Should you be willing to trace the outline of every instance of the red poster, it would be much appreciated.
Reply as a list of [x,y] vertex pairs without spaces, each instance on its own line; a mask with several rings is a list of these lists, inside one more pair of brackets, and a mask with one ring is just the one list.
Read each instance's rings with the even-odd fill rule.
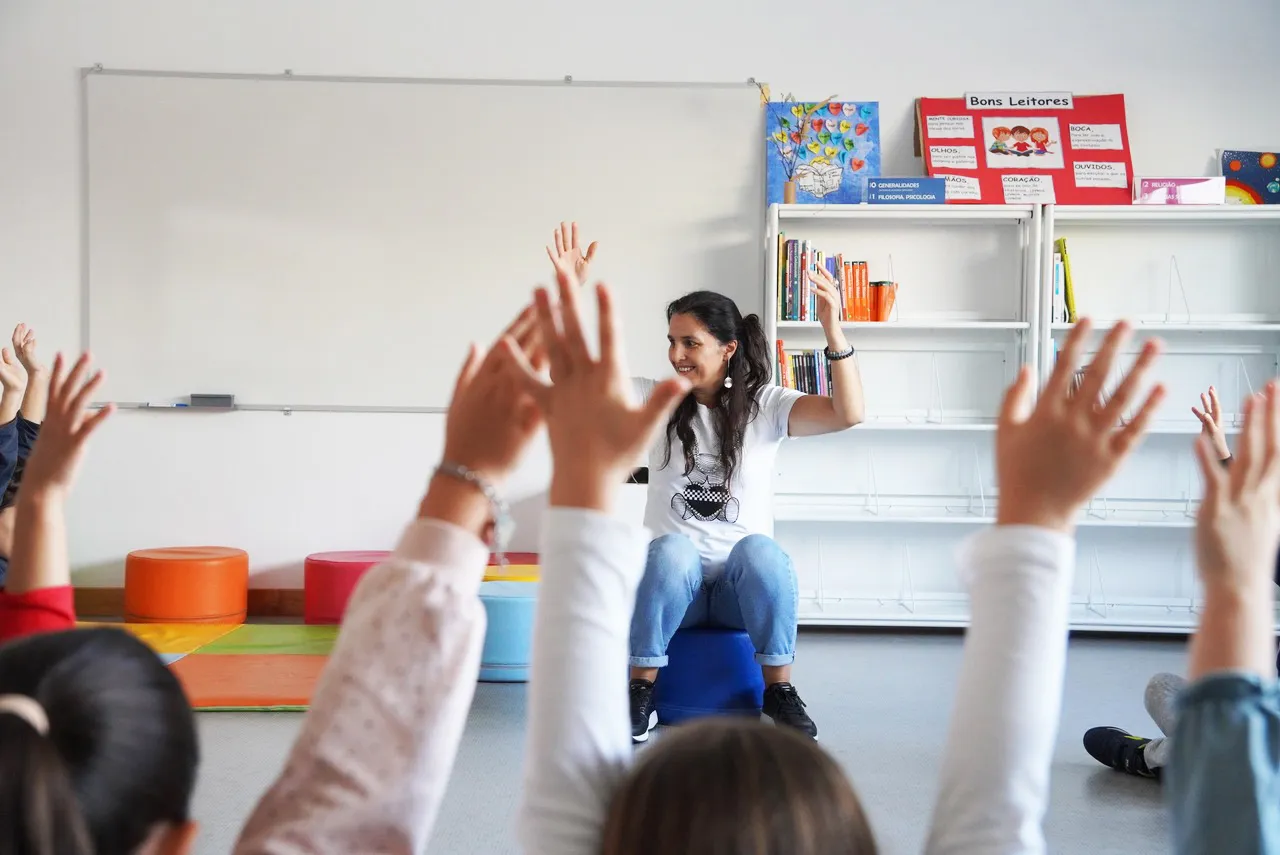
[[1123,95],[1072,96],[1066,93],[1043,96],[1000,93],[988,96],[967,95],[963,98],[920,98],[917,102],[917,132],[928,176],[946,178],[946,202],[997,204],[1045,203],[1072,204],[1131,204],[1132,169]]

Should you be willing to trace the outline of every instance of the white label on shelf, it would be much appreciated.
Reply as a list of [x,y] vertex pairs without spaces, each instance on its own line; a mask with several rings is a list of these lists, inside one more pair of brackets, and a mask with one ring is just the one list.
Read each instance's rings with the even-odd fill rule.
[[933,168],[941,167],[945,168],[978,169],[978,163],[975,146],[936,146],[930,146],[930,161]]
[[945,197],[946,201],[959,200],[967,200],[980,201],[982,197],[980,181],[976,177],[948,174],[935,176],[945,178]]
[[967,139],[973,139],[974,135],[973,117],[968,115],[931,115],[926,117],[927,135],[932,139],[948,138]]
[[1048,175],[1036,175],[1006,174],[1002,176],[1004,204],[1035,203],[1055,203],[1055,198],[1054,186],[1052,176]]
[[1076,161],[1074,165],[1074,175],[1076,187],[1090,187],[1127,188],[1129,184],[1126,165],[1122,162],[1084,162]]
[[1123,150],[1121,130],[1118,124],[1073,124],[1068,125],[1071,145],[1072,149]]

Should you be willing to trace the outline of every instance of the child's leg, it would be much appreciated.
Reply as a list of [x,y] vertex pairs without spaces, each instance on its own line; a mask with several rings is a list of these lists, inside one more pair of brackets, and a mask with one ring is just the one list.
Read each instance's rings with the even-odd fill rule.
[[1166,738],[1154,739],[1142,748],[1145,761],[1148,767],[1153,770],[1167,765],[1172,748],[1172,743],[1167,737],[1173,733],[1177,725],[1176,706],[1177,697],[1187,684],[1185,678],[1169,673],[1161,673],[1152,677],[1147,686],[1144,695],[1144,704],[1148,712]]
[[1179,694],[1187,685],[1185,678],[1169,673],[1158,673],[1149,680],[1144,695],[1144,704],[1147,711],[1165,736],[1172,735],[1177,725],[1176,701]]

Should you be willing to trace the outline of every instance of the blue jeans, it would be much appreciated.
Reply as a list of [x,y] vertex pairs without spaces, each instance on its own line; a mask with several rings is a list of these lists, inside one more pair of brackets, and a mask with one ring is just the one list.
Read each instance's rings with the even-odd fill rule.
[[735,545],[728,558],[722,575],[711,581],[704,581],[702,560],[691,540],[682,534],[666,534],[650,542],[644,575],[639,585],[630,634],[631,666],[643,668],[660,668],[668,665],[667,646],[677,629],[709,626],[746,630],[755,647],[757,663],[768,666],[788,665],[793,661],[797,627],[798,587],[792,561],[773,539],[763,535],[748,535]]
[[1220,674],[1201,679],[1182,694],[1169,766],[1164,770],[1165,792],[1172,819],[1175,855],[1225,855],[1229,853],[1258,853],[1280,855],[1280,691],[1274,681],[1263,683],[1255,676]]

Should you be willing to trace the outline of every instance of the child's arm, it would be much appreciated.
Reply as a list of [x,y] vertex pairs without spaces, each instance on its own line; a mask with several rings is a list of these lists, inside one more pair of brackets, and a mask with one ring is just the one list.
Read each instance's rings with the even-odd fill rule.
[[7,347],[0,350],[0,425],[7,424],[17,417],[27,385],[27,379],[25,371]]
[[486,618],[477,594],[489,551],[476,535],[489,511],[481,495],[467,496],[468,485],[451,500],[436,493],[430,501],[471,506],[453,515],[466,526],[426,517],[408,527],[392,559],[365,574],[347,610],[341,635],[316,690],[309,711],[283,771],[258,804],[236,843],[235,853],[357,852],[372,853],[421,853],[424,849],[445,791],[475,689]]
[[1238,457],[1228,471],[1217,465],[1210,439],[1201,439],[1196,448],[1206,488],[1196,528],[1197,565],[1205,593],[1205,606],[1190,651],[1190,677],[1195,681],[1182,695],[1166,789],[1173,819],[1175,850],[1190,855],[1230,852],[1280,852],[1280,712],[1272,660],[1274,609],[1273,563],[1280,532],[1280,397],[1275,380],[1268,383],[1263,397],[1246,399]]
[[34,330],[20,323],[15,329],[12,341],[15,352],[28,377],[27,389],[21,403],[21,412],[24,419],[37,427],[44,419],[47,411],[49,391],[49,376],[45,367],[39,360],[36,353],[37,342]]
[[86,408],[102,379],[101,372],[91,375],[89,358],[83,355],[69,373],[65,373],[62,357],[57,358],[50,381],[51,405],[42,437],[25,464],[24,488],[19,495],[11,559],[5,589],[0,595],[0,639],[40,632],[72,628],[75,621],[68,552],[65,503],[72,488],[90,435],[113,412],[111,406],[91,415]]
[[643,567],[647,533],[641,528],[607,516],[623,478],[689,387],[678,377],[653,386],[643,404],[633,403],[633,382],[628,379],[607,290],[599,286],[599,358],[592,357],[584,341],[574,279],[561,270],[558,279],[563,329],[555,319],[549,294],[540,288],[536,298],[543,341],[549,352],[553,385],[548,386],[527,366],[521,366],[527,387],[547,418],[554,465],[543,544],[543,578],[535,624],[533,668],[522,796],[518,816],[518,835],[524,855],[582,855],[599,852],[609,804],[634,755],[629,732],[626,665],[629,621]]
[[998,480],[1001,485],[996,527],[975,537],[962,558],[962,572],[970,587],[971,619],[942,769],[941,784],[926,850],[931,855],[1032,855],[1046,851],[1042,823],[1048,802],[1050,771],[1061,699],[1074,554],[1074,520],[1080,506],[1110,477],[1137,442],[1164,392],[1157,384],[1130,423],[1117,426],[1159,349],[1151,341],[1109,400],[1101,404],[1102,385],[1129,334],[1128,324],[1120,323],[1109,334],[1074,396],[1070,390],[1072,373],[1081,356],[1090,325],[1083,319],[1073,330],[1034,411],[1030,412],[1031,374],[1025,368],[1003,403],[996,439]]
[[446,423],[444,465],[432,479],[415,521],[406,531],[393,557],[364,576],[346,612],[343,628],[283,772],[260,801],[241,834],[235,853],[349,852],[406,855],[424,851],[449,778],[475,688],[486,617],[478,594],[489,549],[479,540],[492,518],[490,501],[541,425],[531,402],[502,368],[508,348],[537,350],[530,340],[532,312],[524,313],[483,359],[474,348],[458,379]]
[[627,682],[628,626],[643,568],[648,533],[641,527],[583,507],[552,507],[546,514],[542,550],[543,575],[535,624],[533,670],[526,741],[524,782],[518,822],[521,848],[528,855],[569,855],[598,852],[601,831],[611,795],[632,761],[633,752],[628,719]]

